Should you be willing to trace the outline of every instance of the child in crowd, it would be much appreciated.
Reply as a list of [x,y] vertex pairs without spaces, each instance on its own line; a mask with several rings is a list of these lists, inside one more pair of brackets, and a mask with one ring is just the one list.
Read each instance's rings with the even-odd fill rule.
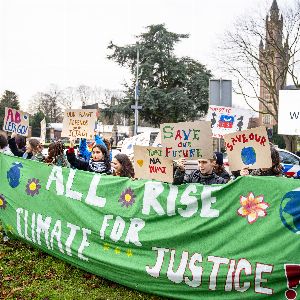
[[2,131],[0,131],[0,153],[3,153],[9,155],[13,155],[13,154],[10,149],[8,145],[7,135],[6,132]]
[[26,148],[25,152],[19,149],[17,146],[15,139],[17,135],[14,131],[14,133],[12,133],[11,137],[8,141],[9,146],[11,151],[15,156],[22,157],[26,159],[28,159],[40,161],[44,161],[44,157],[42,154],[42,150],[43,148],[41,144],[38,140],[33,138],[26,141]]
[[108,154],[106,148],[102,145],[100,145],[96,144],[92,149],[92,153],[91,157],[89,161],[83,161],[75,157],[74,148],[74,144],[71,140],[70,142],[70,146],[68,150],[67,151],[67,159],[71,166],[77,169],[93,172],[100,173],[111,174],[111,168]]
[[45,160],[45,163],[53,165],[65,167],[69,167],[70,166],[64,153],[65,148],[64,144],[60,141],[55,141],[50,144],[48,148],[48,155]]
[[129,158],[126,154],[118,153],[113,159],[111,164],[113,171],[113,175],[116,176],[125,177],[134,178],[134,169],[132,164]]

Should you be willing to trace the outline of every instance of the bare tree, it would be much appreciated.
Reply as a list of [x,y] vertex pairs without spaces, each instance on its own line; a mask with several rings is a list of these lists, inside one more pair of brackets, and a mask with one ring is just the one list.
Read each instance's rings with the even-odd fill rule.
[[[271,115],[273,119],[272,126],[278,122],[279,89],[285,89],[287,79],[291,80],[295,86],[299,87],[299,79],[297,75],[300,66],[299,53],[300,23],[300,1],[296,0],[293,7],[288,7],[281,10],[281,15],[275,0],[273,2],[270,10],[265,10],[265,18],[259,13],[252,12],[236,21],[234,27],[234,29],[225,33],[220,49],[222,54],[219,57],[225,72],[230,74],[235,78],[237,83],[234,87],[234,92],[242,96],[251,109],[263,115]],[[283,136],[289,150],[295,151],[296,143],[295,137],[291,136]],[[259,109],[254,108],[254,103],[259,100]]]
[[37,112],[43,112],[45,116],[47,116],[51,123],[52,122],[61,122],[62,120],[62,109],[60,103],[61,103],[62,91],[55,85],[51,85],[49,89],[45,92],[39,92],[33,96],[33,97],[29,104],[29,108],[28,111],[33,114]]

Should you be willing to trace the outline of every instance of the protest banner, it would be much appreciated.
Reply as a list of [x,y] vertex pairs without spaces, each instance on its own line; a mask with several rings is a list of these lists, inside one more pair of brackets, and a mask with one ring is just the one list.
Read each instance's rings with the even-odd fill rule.
[[40,123],[41,128],[40,141],[43,144],[45,144],[46,140],[46,122],[45,117]]
[[262,126],[239,132],[228,134],[224,136],[225,145],[227,150],[228,158],[230,169],[232,171],[240,170],[248,166],[251,169],[266,168],[270,168],[272,165],[271,155],[269,142],[267,133],[266,128]]
[[4,119],[3,130],[9,132],[15,132],[23,136],[28,136],[29,122],[29,114],[25,112],[11,108],[5,107],[5,114]]
[[143,179],[155,179],[163,182],[167,182],[172,183],[173,181],[173,160],[164,157],[163,148],[159,147],[142,146],[138,146],[134,145],[134,163],[135,177]]
[[279,90],[279,99],[278,122],[278,133],[286,135],[300,135],[300,90]]
[[63,128],[61,137],[79,138],[94,139],[95,124],[97,117],[96,118],[97,110],[95,109],[86,109],[88,110],[80,109],[68,109],[64,111]]
[[18,238],[60,259],[87,271],[132,288],[169,298],[186,299],[266,299],[295,299],[300,279],[299,224],[300,189],[298,180],[274,177],[241,177],[227,185],[204,186],[199,184],[185,184],[177,186],[155,181],[135,180],[114,176],[95,174],[78,170],[43,164],[38,162],[0,154],[0,191],[0,220],[8,235]]
[[245,130],[248,128],[249,119],[251,118],[252,114],[250,110],[242,109],[238,108],[210,105],[208,111],[206,118],[207,121],[211,122],[212,133],[214,138],[223,138],[224,135],[235,132]]
[[160,125],[161,141],[162,146],[164,149],[164,156],[172,159],[185,157],[191,159],[206,158],[211,157],[213,151],[212,138],[212,134],[210,126],[210,122],[203,121],[199,121],[195,122],[166,123]]

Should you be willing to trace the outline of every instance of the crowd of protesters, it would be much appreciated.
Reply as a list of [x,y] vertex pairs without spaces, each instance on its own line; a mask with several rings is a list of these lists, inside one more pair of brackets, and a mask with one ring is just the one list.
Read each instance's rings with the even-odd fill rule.
[[[49,165],[55,165],[65,167],[70,167],[81,170],[110,175],[130,178],[134,179],[135,176],[132,161],[126,154],[120,153],[116,155],[112,158],[111,144],[111,140],[106,139],[97,134],[95,136],[95,140],[88,143],[86,139],[81,139],[79,146],[79,154],[75,155],[74,143],[71,139],[68,150],[60,140],[50,143],[48,147],[48,155],[44,157],[42,153],[43,147],[38,139],[32,138],[26,141],[24,137],[12,132],[9,139],[5,131],[0,131],[0,152],[8,155],[12,155],[45,163]],[[198,168],[190,173],[186,172],[185,166],[186,162],[185,158],[180,159],[174,163],[174,179],[173,184],[192,183],[199,183],[204,185],[219,184],[224,184],[234,179],[239,176],[284,176],[279,153],[273,145],[270,145],[272,164],[272,168],[249,170],[247,167],[239,171],[234,171],[231,176],[225,169],[223,162],[223,155],[220,151],[212,153],[211,157],[198,159]]]

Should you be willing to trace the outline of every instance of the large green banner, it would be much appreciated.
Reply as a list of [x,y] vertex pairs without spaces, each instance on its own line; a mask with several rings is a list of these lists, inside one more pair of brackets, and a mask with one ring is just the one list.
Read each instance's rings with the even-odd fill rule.
[[96,174],[67,168],[55,167],[41,163],[0,154],[0,217],[8,233],[36,246],[46,252],[90,272],[138,290],[180,299],[259,299],[267,297],[274,299],[296,299],[300,275],[300,181],[286,178],[244,177],[226,185],[206,186],[195,184],[187,184],[176,186],[155,181],[137,180]]

